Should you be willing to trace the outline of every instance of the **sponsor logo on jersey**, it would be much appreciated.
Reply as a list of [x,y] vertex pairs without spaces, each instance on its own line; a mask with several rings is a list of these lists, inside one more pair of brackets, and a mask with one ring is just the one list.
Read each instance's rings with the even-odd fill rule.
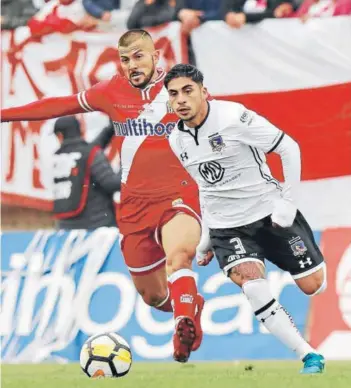
[[152,136],[167,137],[170,135],[176,124],[175,122],[169,122],[165,124],[160,122],[155,124],[150,122],[145,119],[128,119],[124,122],[113,121],[114,128],[116,136]]
[[208,137],[209,138],[209,142],[213,152],[220,152],[226,145],[223,140],[222,136],[217,133],[215,133],[215,134]]
[[224,175],[225,170],[219,163],[215,161],[210,161],[212,162],[201,163],[199,166],[199,171],[204,180],[211,184],[214,184],[221,181]]

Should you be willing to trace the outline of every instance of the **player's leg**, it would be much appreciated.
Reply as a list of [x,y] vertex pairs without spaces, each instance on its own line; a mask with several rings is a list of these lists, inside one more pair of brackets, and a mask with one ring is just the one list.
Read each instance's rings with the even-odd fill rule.
[[262,239],[263,244],[269,242],[265,248],[269,259],[282,269],[290,273],[298,286],[304,293],[311,296],[316,295],[324,291],[327,286],[326,265],[322,254],[314,239],[313,232],[302,214],[298,211],[294,222],[292,226],[288,228],[273,227],[267,218]]
[[[301,246],[302,250],[301,249],[297,251],[295,245],[295,257],[299,258],[298,263],[300,268],[294,269],[294,274],[292,273],[295,282],[302,291],[309,296],[313,296],[322,293],[327,287],[327,272],[325,260],[318,246],[315,241],[313,233],[309,225],[301,213],[298,210],[296,218],[292,227],[292,232],[293,234],[302,238],[295,243]],[[288,244],[292,247],[294,245]],[[292,269],[290,268],[290,273]]]
[[241,287],[244,293],[251,305],[256,317],[267,329],[272,334],[288,347],[297,353],[298,356],[303,357],[314,351],[308,343],[303,338],[296,327],[290,315],[285,309],[272,295],[268,282],[265,278],[264,273],[264,252],[260,244],[255,241],[255,237],[263,226],[263,221],[259,221],[248,226],[237,228],[211,230],[211,241],[221,268],[234,283]]
[[[261,237],[267,258],[282,269],[290,273],[301,290],[308,295],[312,296],[324,291],[327,285],[326,270],[324,259],[314,239],[312,231],[300,212],[298,211],[293,225],[288,228],[273,227],[269,217],[265,221],[266,225],[262,229]],[[324,367],[324,358],[311,347],[307,354],[308,347],[304,352],[300,352],[300,356],[306,367],[301,371],[304,373],[319,373],[323,371]]]
[[200,322],[201,311],[203,306],[203,299],[198,293],[195,278],[195,274],[192,270],[192,262],[195,255],[196,247],[200,240],[201,228],[198,220],[189,214],[181,213],[174,214],[171,219],[164,223],[161,229],[162,246],[166,254],[169,279],[171,286],[172,301],[176,326],[174,338],[174,360],[185,363],[188,359],[192,350],[196,350],[201,343],[202,333]]
[[169,312],[173,311],[171,303],[170,291],[169,290],[165,265],[162,266],[153,271],[149,272],[142,272],[138,274],[131,272],[131,276],[134,284],[138,292],[141,296],[146,304],[155,308],[161,311]]
[[161,311],[172,312],[170,293],[168,285],[167,276],[165,265],[166,261],[165,255],[163,251],[156,242],[154,238],[154,233],[148,230],[135,233],[122,237],[121,244],[121,249],[126,263],[137,291],[142,297],[145,303]]

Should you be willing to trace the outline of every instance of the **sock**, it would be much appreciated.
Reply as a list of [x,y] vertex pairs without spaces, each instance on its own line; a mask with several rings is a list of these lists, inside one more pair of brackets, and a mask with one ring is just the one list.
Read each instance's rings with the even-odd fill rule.
[[161,311],[168,312],[173,312],[173,310],[171,300],[171,284],[172,283],[168,282],[168,293],[166,298],[159,304],[153,307]]
[[193,271],[189,269],[182,269],[175,272],[168,278],[171,283],[171,296],[173,307],[175,321],[177,322],[177,318],[185,316],[191,318],[193,321],[195,318],[196,301],[197,293],[197,288],[195,280],[195,275]]
[[304,339],[296,327],[290,315],[273,297],[270,290],[269,285],[266,279],[258,279],[256,280],[249,281],[242,286],[243,291],[250,303],[257,319],[266,327],[268,331],[276,337],[283,343],[297,354],[301,359],[311,352],[316,352]]

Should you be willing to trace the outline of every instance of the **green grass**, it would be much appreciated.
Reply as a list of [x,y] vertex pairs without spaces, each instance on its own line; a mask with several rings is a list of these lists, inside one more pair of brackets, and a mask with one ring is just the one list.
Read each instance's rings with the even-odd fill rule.
[[[271,362],[229,362],[221,363],[211,362],[181,364],[171,363],[134,363],[129,374],[119,379],[90,379],[84,375],[77,364],[61,365],[44,364],[38,365],[2,365],[2,388],[87,388],[91,387],[98,388],[102,387],[135,388],[215,388],[305,388],[351,388],[351,362],[327,362],[326,373],[319,375],[305,376],[298,373],[301,366],[300,362]],[[246,370],[248,365],[252,365],[252,370]]]

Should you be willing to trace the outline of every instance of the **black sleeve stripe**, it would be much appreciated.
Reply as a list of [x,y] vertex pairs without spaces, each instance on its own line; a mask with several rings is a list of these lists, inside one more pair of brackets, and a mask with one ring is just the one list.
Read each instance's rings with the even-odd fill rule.
[[281,142],[285,134],[283,131],[282,133],[279,137],[276,143],[275,144],[267,153],[270,153],[274,151],[278,146]]

